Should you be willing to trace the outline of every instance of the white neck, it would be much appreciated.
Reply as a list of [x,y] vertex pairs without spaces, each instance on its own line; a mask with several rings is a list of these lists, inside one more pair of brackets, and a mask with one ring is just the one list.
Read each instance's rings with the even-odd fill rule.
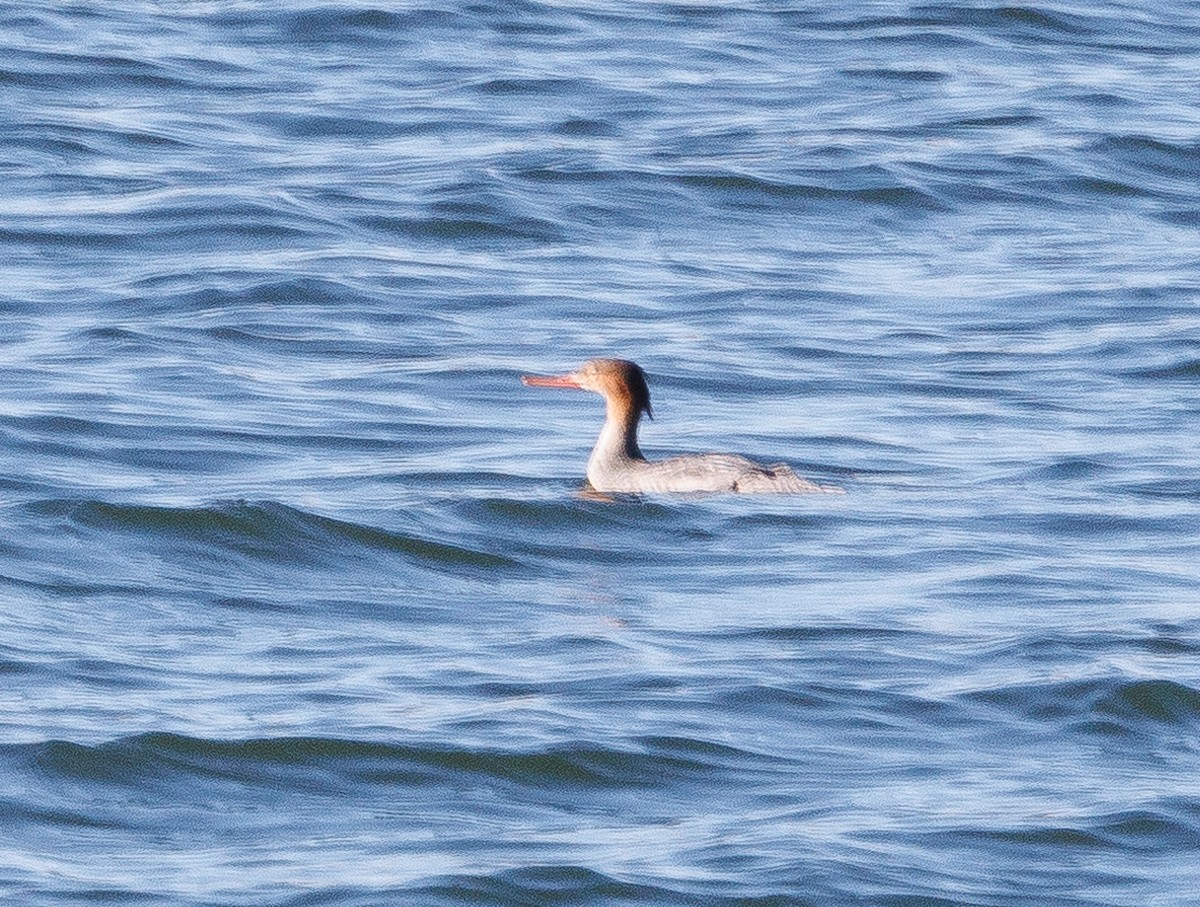
[[630,409],[614,407],[610,400],[607,410],[607,418],[594,446],[589,462],[589,469],[594,466],[608,464],[616,464],[636,460],[644,460],[637,441],[637,430],[640,413]]

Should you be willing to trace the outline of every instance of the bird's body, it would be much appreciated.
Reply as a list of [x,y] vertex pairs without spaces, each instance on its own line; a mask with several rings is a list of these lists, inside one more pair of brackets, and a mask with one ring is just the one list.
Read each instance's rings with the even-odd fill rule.
[[576,388],[600,393],[606,400],[606,420],[587,464],[587,480],[596,491],[610,493],[730,492],[799,494],[838,492],[842,489],[821,486],[800,477],[786,464],[762,465],[739,455],[722,453],[688,454],[657,461],[647,461],[638,447],[637,430],[641,415],[651,413],[649,392],[644,373],[635,363],[616,359],[596,359],[588,362],[576,372],[554,377],[522,376],[523,383],[533,386]]

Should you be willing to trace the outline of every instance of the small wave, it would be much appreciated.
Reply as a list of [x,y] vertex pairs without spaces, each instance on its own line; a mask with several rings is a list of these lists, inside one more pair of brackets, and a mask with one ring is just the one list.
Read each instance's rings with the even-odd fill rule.
[[387,888],[344,885],[310,891],[276,903],[281,907],[374,907],[379,904],[417,904],[432,907],[462,907],[469,904],[525,905],[627,905],[650,904],[687,907],[777,907],[785,902],[775,898],[750,899],[704,896],[665,886],[661,881],[654,883],[623,881],[615,877],[575,863],[544,863],[486,873],[461,873],[433,877],[420,883],[402,887]]
[[736,772],[764,762],[765,758],[731,746],[677,737],[646,737],[625,748],[586,743],[559,744],[528,751],[478,749],[456,746],[421,746],[325,737],[266,738],[232,741],[196,738],[166,733],[148,733],[92,746],[63,741],[1,746],[0,753],[11,770],[37,773],[58,779],[136,787],[151,781],[166,784],[182,778],[255,785],[290,786],[306,790],[381,785],[481,784],[500,783],[557,791],[567,789],[650,788],[673,782],[710,782],[715,773]]
[[266,308],[293,306],[337,306],[345,300],[348,290],[346,285],[336,280],[309,277],[259,281],[248,280],[248,285],[234,288],[207,288],[175,294],[163,294],[153,278],[140,282],[136,287],[145,293],[149,301],[159,299],[161,308],[174,314],[184,311],[200,312],[219,311],[232,315],[243,309],[257,311]]
[[[122,156],[138,160],[158,153],[183,151],[195,147],[185,133],[171,131],[171,127],[156,127],[127,125],[86,127],[78,126],[66,127],[56,123],[20,127],[16,133],[32,148],[70,156],[103,157]],[[124,202],[137,201],[135,194],[145,192],[151,193],[165,189],[166,183],[152,173],[142,174],[122,173],[93,178],[88,184],[96,198],[112,203],[122,196]]]
[[489,80],[477,86],[477,90],[486,95],[534,95],[540,98],[560,94],[566,91],[578,91],[584,89],[588,83],[576,79],[554,78],[505,78]]
[[1015,127],[1035,126],[1044,122],[1042,117],[1027,113],[1005,113],[988,116],[977,116],[959,117],[942,121],[935,124],[921,127],[927,130],[933,129],[940,132],[958,129],[970,130],[993,129],[1004,129]]
[[560,135],[586,137],[590,138],[597,137],[605,138],[618,136],[620,132],[617,126],[605,119],[573,117],[563,120],[554,127],[554,131]]
[[1145,633],[1112,632],[1104,633],[1093,631],[1028,637],[1020,636],[996,646],[995,651],[1007,658],[1052,661],[1068,656],[1078,656],[1090,658],[1127,656],[1131,652],[1141,652],[1159,655],[1191,655],[1200,653],[1200,642],[1188,638],[1195,636],[1197,628],[1185,625],[1162,624],[1153,626]]
[[324,114],[307,112],[303,113],[294,112],[282,113],[256,114],[255,121],[274,130],[279,135],[293,139],[352,138],[364,141],[392,138],[409,133],[414,128],[407,124],[386,118]]
[[1055,182],[1048,182],[1045,186],[1048,194],[1053,193],[1060,195],[1063,199],[1094,198],[1101,201],[1105,198],[1149,198],[1156,194],[1149,188],[1121,180],[1078,176]]
[[843,74],[851,77],[878,82],[927,83],[946,81],[950,77],[945,73],[937,70],[915,69],[897,69],[873,67],[874,68],[851,68],[842,70]]
[[537,500],[490,497],[466,502],[460,507],[466,516],[489,520],[501,519],[508,524],[527,526],[540,529],[584,529],[592,527],[640,528],[678,517],[679,510],[672,505],[658,501],[647,501],[630,496],[595,502],[579,496]]
[[0,813],[7,824],[30,823],[36,825],[49,825],[67,829],[84,829],[110,831],[121,830],[130,830],[137,827],[132,823],[123,821],[111,815],[101,816],[90,815],[75,809],[53,807],[41,804],[32,804],[28,799],[19,801],[0,797]]
[[1113,159],[1133,168],[1160,175],[1179,177],[1200,178],[1200,144],[1174,143],[1142,135],[1109,136],[1092,144],[1088,150],[1103,157]]
[[292,563],[343,557],[345,545],[403,555],[437,569],[501,569],[516,566],[518,562],[508,557],[460,545],[320,516],[273,502],[252,503],[241,501],[208,506],[177,508],[146,505],[115,504],[97,501],[45,501],[26,506],[38,513],[65,518],[77,527],[105,532],[125,532],[149,535],[191,545],[208,545],[266,559]]
[[118,596],[128,600],[135,600],[146,595],[146,587],[130,584],[100,581],[88,582],[68,581],[59,576],[46,580],[35,580],[0,574],[0,585],[7,585],[75,601],[91,596]]
[[1025,825],[994,828],[958,828],[930,833],[924,836],[946,844],[961,844],[968,841],[985,848],[1009,847],[1025,851],[1044,848],[1060,854],[1065,850],[1085,854],[1089,851],[1112,851],[1161,854],[1165,849],[1194,850],[1200,843],[1200,827],[1195,820],[1194,810],[1176,809],[1170,800],[1151,808],[1080,817],[1070,824]]
[[1049,537],[1096,538],[1148,535],[1184,536],[1194,528],[1192,520],[1186,517],[1132,517],[1105,511],[1088,513],[1064,512],[1050,512],[1034,517],[1031,522]]
[[1189,358],[1169,365],[1126,372],[1127,377],[1143,379],[1160,380],[1187,379],[1200,379],[1200,359],[1193,359]]
[[[26,674],[31,675],[39,673],[43,670],[41,666],[24,661],[16,660],[0,657],[0,676],[10,676]],[[0,576],[0,583],[9,581],[9,578]]]
[[75,250],[80,249],[123,249],[137,247],[139,239],[116,231],[96,229],[88,230],[81,229],[68,231],[52,229],[26,228],[18,229],[0,228],[0,243],[20,246],[51,247]]
[[1125,486],[1124,490],[1136,495],[1152,498],[1200,501],[1200,479],[1180,478],[1148,483],[1138,483]]
[[362,217],[357,220],[364,227],[384,233],[403,236],[412,239],[437,240],[469,240],[486,241],[513,240],[547,242],[561,241],[562,235],[551,222],[508,215],[488,215],[481,212],[477,215],[410,217],[375,215]]
[[780,200],[805,201],[854,201],[907,210],[945,210],[945,205],[935,197],[912,187],[897,185],[843,187],[810,183],[788,183],[748,176],[723,173],[678,175],[674,179],[678,184],[687,188],[704,191],[723,201],[731,201],[738,205],[756,207],[769,200],[777,204]]
[[1109,692],[1096,705],[1097,712],[1132,722],[1147,720],[1172,724],[1195,724],[1200,722],[1200,690],[1169,680],[1149,680],[1121,684]]
[[1172,680],[1138,680],[1109,679],[1073,681],[1045,684],[1025,684],[967,694],[965,698],[1010,710],[1029,720],[1065,723],[1079,730],[1109,735],[1146,734],[1157,736],[1163,725],[1184,728],[1200,728],[1200,691]]
[[169,69],[156,63],[119,55],[53,52],[43,50],[23,61],[17,56],[9,58],[15,65],[5,70],[1,80],[18,85],[35,87],[43,91],[56,88],[93,88],[96,79],[102,79],[109,85],[118,84],[141,90],[174,90],[192,87],[192,83]]
[[854,15],[852,19],[833,16],[814,19],[812,13],[782,13],[780,18],[812,30],[829,30],[872,33],[884,41],[900,40],[897,35],[902,33],[905,43],[933,45],[944,51],[948,47],[994,46],[997,41],[1007,41],[1018,45],[1032,43],[1081,43],[1095,36],[1097,26],[1086,16],[1027,6],[972,6],[955,3],[916,5],[910,15]]
[[1200,227],[1200,208],[1182,208],[1156,212],[1153,216],[1162,221],[1169,224],[1193,228]]
[[359,46],[380,53],[381,46],[404,40],[416,30],[456,24],[462,18],[449,11],[430,9],[397,12],[379,8],[355,8],[330,5],[315,5],[308,9],[257,11],[251,9],[233,14],[218,13],[210,17],[215,25],[240,34],[249,44],[257,40],[310,46],[331,45]]
[[1159,810],[1137,810],[1112,814],[1105,817],[1099,825],[1100,833],[1120,847],[1140,852],[1159,854],[1167,847],[1194,852],[1200,845],[1200,828],[1194,820],[1186,821]]
[[524,180],[537,183],[553,183],[590,184],[608,182],[617,182],[622,176],[619,171],[584,168],[570,168],[560,165],[543,164],[538,166],[524,168],[516,172],[516,176]]
[[854,639],[877,642],[910,638],[914,635],[913,631],[902,629],[864,625],[839,624],[817,625],[786,625],[741,629],[716,635],[721,639],[783,642],[797,642]]
[[1089,478],[1102,474],[1110,469],[1107,465],[1094,460],[1083,458],[1069,457],[1023,472],[1020,477],[1027,480],[1036,481],[1071,481]]
[[690,905],[713,904],[712,900],[693,896],[658,885],[625,882],[583,866],[567,864],[522,867],[493,874],[457,875],[404,893],[407,897],[422,901],[426,898],[445,899],[450,903],[531,904],[679,904]]
[[1085,35],[1094,31],[1084,17],[1027,6],[1013,6],[981,7],[944,3],[917,7],[918,15],[891,20],[892,24],[910,28],[937,26],[963,27],[1013,37],[1039,35],[1048,36]]

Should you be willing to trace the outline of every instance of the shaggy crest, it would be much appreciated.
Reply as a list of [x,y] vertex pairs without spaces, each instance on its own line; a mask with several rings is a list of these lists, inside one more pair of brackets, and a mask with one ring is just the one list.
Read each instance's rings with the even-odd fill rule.
[[587,362],[582,371],[592,377],[596,384],[612,393],[624,394],[628,393],[634,412],[644,412],[648,417],[653,418],[650,396],[646,376],[642,368],[632,361],[617,359],[597,359]]

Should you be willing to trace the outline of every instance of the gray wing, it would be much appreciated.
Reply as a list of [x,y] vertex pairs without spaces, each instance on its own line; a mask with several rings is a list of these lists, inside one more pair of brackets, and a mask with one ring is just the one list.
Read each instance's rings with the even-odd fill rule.
[[762,465],[738,455],[726,454],[704,454],[681,456],[647,464],[640,472],[639,483],[644,491],[678,491],[799,494],[837,492],[842,490],[818,485],[800,477],[787,464]]

